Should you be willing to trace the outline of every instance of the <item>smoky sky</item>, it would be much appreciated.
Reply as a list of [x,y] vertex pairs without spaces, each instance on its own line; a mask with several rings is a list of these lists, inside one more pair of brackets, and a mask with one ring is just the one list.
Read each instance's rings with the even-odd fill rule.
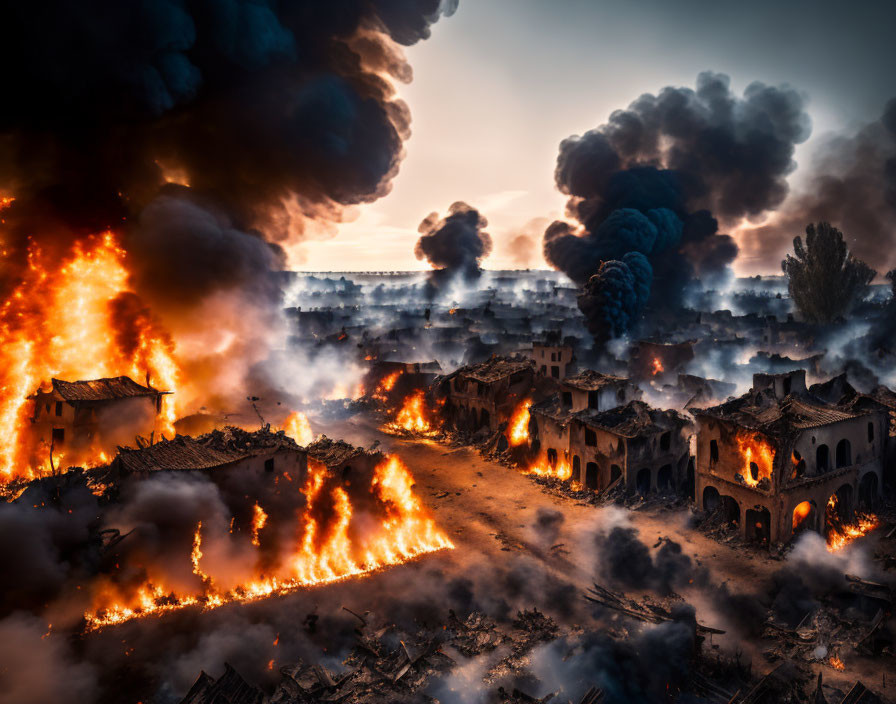
[[806,169],[807,177],[804,184],[780,209],[767,224],[746,232],[744,242],[752,254],[771,267],[779,264],[783,251],[790,250],[794,236],[801,235],[808,223],[827,221],[842,231],[851,251],[882,274],[896,266],[896,227],[893,223],[896,218],[896,97],[888,101],[881,116],[853,131],[826,135],[821,141],[811,162]]
[[544,232],[544,253],[547,261],[579,284],[586,284],[579,303],[595,337],[617,336],[630,330],[650,303],[668,305],[680,299],[687,283],[696,277],[706,281],[723,276],[738,251],[731,237],[718,231],[718,218],[728,222],[760,215],[777,207],[788,194],[787,176],[795,169],[794,148],[812,132],[804,96],[791,87],[751,83],[739,97],[731,90],[728,76],[704,71],[697,77],[696,88],[667,87],[655,94],[643,94],[625,109],[612,112],[607,122],[583,134],[562,140],[554,174],[558,189],[569,197],[567,211],[571,221],[555,221]]
[[440,218],[438,213],[432,213],[420,223],[418,230],[421,234],[415,248],[415,254],[418,259],[426,259],[434,269],[451,276],[458,274],[467,279],[474,279],[480,274],[480,261],[492,251],[492,241],[490,236],[485,230],[489,222],[480,212],[470,205],[460,201],[452,204],[444,218]]
[[[279,3],[242,0],[197,0],[126,3],[99,0],[87,3],[14,4],[7,8],[0,34],[0,55],[5,66],[16,66],[4,83],[5,99],[0,115],[0,189],[17,197],[5,216],[13,256],[21,258],[26,235],[64,246],[75,237],[107,228],[141,227],[140,212],[159,195],[167,181],[188,182],[193,207],[210,207],[224,228],[203,228],[212,238],[198,250],[213,250],[215,256],[193,257],[192,266],[202,270],[196,280],[182,280],[189,294],[197,293],[197,282],[216,287],[218,260],[245,255],[254,246],[241,243],[237,232],[280,240],[301,230],[303,218],[314,218],[341,206],[374,200],[384,194],[399,165],[411,118],[405,105],[394,98],[393,80],[410,80],[410,70],[399,50],[429,36],[430,26],[444,10],[439,0],[299,2]],[[144,253],[157,242],[157,258],[180,233],[152,231],[142,238]],[[263,270],[277,261],[277,248],[269,255],[256,251],[248,260]],[[236,271],[236,285],[245,283],[247,271]]]

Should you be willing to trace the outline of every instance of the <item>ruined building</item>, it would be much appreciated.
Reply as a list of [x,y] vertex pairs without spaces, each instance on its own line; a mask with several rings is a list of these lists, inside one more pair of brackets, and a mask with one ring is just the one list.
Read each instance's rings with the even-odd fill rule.
[[870,507],[876,502],[881,486],[888,421],[886,408],[872,398],[863,395],[841,402],[830,402],[806,389],[804,369],[781,374],[754,374],[752,388],[747,394],[715,407],[691,410],[697,421],[697,468],[695,500],[705,511],[723,510],[728,520],[739,524],[745,539],[763,542],[785,542],[799,529],[822,531],[831,520],[849,521],[857,507]]
[[465,366],[438,380],[434,387],[434,394],[439,401],[444,401],[442,415],[448,427],[473,432],[483,429],[493,432],[510,419],[516,407],[533,393],[543,382],[536,383],[535,366],[530,358],[494,356],[485,362]]
[[148,436],[155,430],[157,417],[162,413],[163,399],[167,392],[139,384],[126,376],[71,382],[52,378],[50,391],[39,390],[28,398],[34,401],[34,409],[31,421],[31,435],[35,448],[41,447],[52,448],[57,457],[64,454],[67,461],[80,461],[80,456],[99,451],[112,452],[117,445],[132,444],[136,435]]
[[622,483],[628,491],[646,494],[652,491],[667,492],[684,488],[688,480],[689,442],[689,420],[675,411],[654,409],[640,401],[641,391],[627,379],[589,370],[563,381],[559,393],[530,407],[530,431],[534,450],[544,454],[547,464],[554,468],[560,463],[568,464],[570,481],[599,492]]

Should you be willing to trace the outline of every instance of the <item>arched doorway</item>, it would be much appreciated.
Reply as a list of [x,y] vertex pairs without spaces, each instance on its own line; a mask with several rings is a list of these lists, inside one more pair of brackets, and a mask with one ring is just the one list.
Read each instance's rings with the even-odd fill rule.
[[657,490],[661,493],[669,493],[673,490],[672,471],[672,466],[668,464],[660,468],[657,475]]
[[849,466],[852,464],[851,451],[851,446],[849,440],[845,439],[841,439],[836,448],[836,468],[844,468]]
[[490,414],[486,409],[482,409],[480,420],[480,427],[484,427],[490,429]]
[[816,474],[822,474],[826,472],[830,469],[830,464],[829,449],[827,445],[822,444],[817,447],[816,454]]
[[622,470],[618,465],[614,464],[611,467],[610,481],[610,485],[614,484],[622,475]]
[[651,470],[648,468],[642,468],[636,476],[636,490],[641,496],[645,496],[650,492],[651,484]]
[[817,531],[817,507],[814,501],[808,500],[800,503],[795,507],[792,516],[792,533],[795,535],[807,530],[812,530]]
[[727,495],[721,496],[721,504],[724,516],[724,520],[729,523],[734,523],[740,526],[740,507],[736,500],[732,497]]
[[575,483],[581,483],[581,462],[580,457],[574,454],[572,464],[571,481]]
[[862,478],[859,484],[858,493],[858,506],[865,510],[872,510],[876,507],[878,499],[878,478],[875,472],[868,472]]
[[552,448],[548,448],[546,454],[548,463],[552,469],[556,469],[558,458],[558,454],[556,449]]
[[770,541],[770,513],[767,508],[760,506],[756,506],[751,509],[747,509],[745,517],[747,532],[746,538],[748,542],[753,542],[761,544],[768,544]]
[[586,463],[586,469],[585,486],[590,489],[594,490],[598,490],[598,465],[593,462]]
[[715,511],[721,504],[721,498],[717,488],[710,486],[706,486],[703,492],[702,502],[704,511],[711,513]]
[[836,532],[840,532],[843,525],[851,522],[853,513],[852,498],[853,491],[851,485],[843,484],[835,493],[830,496],[825,509],[825,533]]

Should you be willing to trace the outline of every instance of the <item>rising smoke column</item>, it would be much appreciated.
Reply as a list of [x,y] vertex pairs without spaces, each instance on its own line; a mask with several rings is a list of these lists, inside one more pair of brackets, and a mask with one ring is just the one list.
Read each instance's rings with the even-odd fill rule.
[[555,221],[544,232],[544,254],[549,263],[585,287],[579,303],[597,340],[624,334],[637,321],[647,306],[677,304],[685,284],[695,276],[705,280],[723,275],[738,252],[732,237],[718,233],[718,217],[728,225],[746,217],[755,217],[779,205],[787,193],[786,176],[794,169],[793,146],[809,137],[810,126],[802,96],[790,88],[751,83],[740,98],[731,93],[728,76],[704,72],[698,76],[696,89],[666,87],[658,95],[644,94],[626,109],[614,112],[607,123],[580,136],[562,141],[554,175],[558,188],[570,197],[566,208],[574,222]]
[[[385,193],[398,168],[410,122],[407,107],[395,97],[393,82],[412,77],[399,48],[428,37],[431,24],[454,7],[436,0],[357,0],[273,2],[262,0],[195,0],[125,3],[103,0],[75,4],[56,0],[39,7],[20,2],[7,7],[0,31],[0,61],[15,68],[4,82],[4,104],[0,114],[0,195],[16,199],[3,213],[2,292],[8,292],[20,278],[30,241],[48,257],[63,258],[75,240],[111,228],[121,235],[136,292],[190,352],[206,355],[210,363],[247,354],[243,368],[266,346],[263,333],[280,294],[270,275],[286,263],[279,243],[299,238],[310,221],[338,219],[342,206],[372,201]],[[210,341],[199,333],[214,328],[229,332]]]
[[825,135],[812,160],[809,170],[810,176],[804,187],[787,200],[767,224],[742,232],[741,243],[751,257],[772,268],[778,267],[786,251],[790,250],[793,238],[803,232],[808,223],[828,221],[843,232],[851,252],[883,272],[896,267],[896,228],[893,223],[896,216],[896,98],[892,98],[886,105],[880,118],[864,126],[854,133]]
[[492,239],[485,229],[489,222],[474,208],[463,202],[456,202],[449,207],[447,215],[442,219],[435,211],[425,218],[417,228],[421,235],[415,247],[415,254],[418,260],[426,259],[434,269],[430,277],[428,289],[435,289],[458,276],[468,281],[476,280],[481,274],[480,261],[492,251]]

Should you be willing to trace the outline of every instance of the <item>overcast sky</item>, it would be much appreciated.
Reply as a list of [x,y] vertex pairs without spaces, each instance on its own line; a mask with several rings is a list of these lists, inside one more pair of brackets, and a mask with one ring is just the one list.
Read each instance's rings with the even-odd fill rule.
[[[562,216],[564,199],[554,186],[553,171],[560,140],[602,124],[614,109],[625,107],[642,92],[655,93],[667,85],[692,87],[700,70],[728,73],[738,95],[752,81],[789,84],[808,95],[814,136],[797,150],[797,163],[806,164],[814,141],[825,131],[851,130],[878,117],[888,99],[896,95],[896,1],[756,0],[749,2],[694,0],[461,0],[458,12],[435,25],[432,37],[406,52],[414,71],[414,81],[399,91],[411,109],[413,135],[406,145],[406,155],[390,195],[357,209],[357,219],[303,246],[304,262],[295,265],[304,270],[380,270],[429,268],[413,256],[419,222],[433,210],[444,213],[452,202],[463,199],[487,216],[495,246],[485,268],[517,268],[507,242],[527,228],[540,239],[544,219]],[[756,273],[748,260],[734,263],[738,273]],[[538,245],[530,266],[545,267]],[[790,182],[799,182],[799,167]]]

